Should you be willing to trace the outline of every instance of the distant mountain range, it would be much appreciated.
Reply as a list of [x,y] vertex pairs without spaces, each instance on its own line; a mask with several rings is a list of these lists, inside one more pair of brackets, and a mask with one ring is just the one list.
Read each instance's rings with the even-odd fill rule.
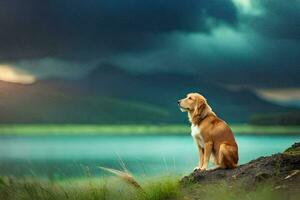
[[189,92],[199,92],[205,96],[215,112],[227,121],[234,123],[238,123],[247,122],[252,114],[279,112],[289,111],[291,108],[283,107],[268,102],[258,97],[253,91],[249,90],[232,91],[222,86],[209,81],[209,77],[204,78],[200,78],[196,76],[173,73],[158,73],[143,75],[132,74],[108,63],[104,63],[97,68],[84,78],[79,80],[73,80],[53,79],[41,80],[31,85],[24,85],[4,82],[0,82],[0,123],[91,123],[108,124],[131,123],[182,123],[187,121],[186,114],[181,113],[177,105],[177,100],[184,97]]

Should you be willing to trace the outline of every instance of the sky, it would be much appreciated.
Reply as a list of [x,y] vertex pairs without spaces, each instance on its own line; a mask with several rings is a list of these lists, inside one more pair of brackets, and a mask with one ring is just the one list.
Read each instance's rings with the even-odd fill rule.
[[296,92],[300,86],[300,0],[264,0],[187,0],[183,1],[165,0],[111,0],[107,1],[99,0],[10,0],[0,2],[0,75],[0,80],[7,80],[16,81],[19,77],[25,84],[44,78],[55,77],[76,79],[86,76],[89,72],[103,63],[111,63],[130,72],[139,74],[161,72],[174,73],[187,73],[202,76],[224,84],[265,88],[294,88]]

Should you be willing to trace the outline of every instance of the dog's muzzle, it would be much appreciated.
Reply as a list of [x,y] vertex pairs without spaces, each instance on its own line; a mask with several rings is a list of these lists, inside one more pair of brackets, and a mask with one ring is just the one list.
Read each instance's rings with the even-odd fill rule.
[[185,112],[189,110],[188,108],[185,108],[180,105],[181,101],[182,100],[178,100],[177,102],[179,107],[182,112]]

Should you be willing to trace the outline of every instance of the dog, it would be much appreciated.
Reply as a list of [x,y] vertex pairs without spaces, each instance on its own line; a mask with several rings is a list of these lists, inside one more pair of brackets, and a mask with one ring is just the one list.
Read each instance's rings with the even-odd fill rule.
[[196,144],[198,148],[199,156],[199,165],[193,170],[207,170],[209,159],[217,166],[213,169],[225,169],[236,168],[238,161],[238,147],[236,142],[232,131],[225,121],[217,117],[208,104],[206,99],[201,95],[197,93],[189,93],[184,99],[178,100],[178,104],[182,112],[187,112],[189,120],[191,124],[191,134],[194,139]]

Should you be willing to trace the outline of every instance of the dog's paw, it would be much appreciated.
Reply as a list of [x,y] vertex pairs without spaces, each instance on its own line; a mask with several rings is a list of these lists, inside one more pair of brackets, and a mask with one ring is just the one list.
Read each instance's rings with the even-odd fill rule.
[[201,168],[198,166],[194,168],[193,171],[197,171]]
[[216,166],[207,170],[208,171],[214,171],[222,168],[220,166]]
[[205,171],[209,168],[205,167],[201,167],[200,169],[201,171]]

